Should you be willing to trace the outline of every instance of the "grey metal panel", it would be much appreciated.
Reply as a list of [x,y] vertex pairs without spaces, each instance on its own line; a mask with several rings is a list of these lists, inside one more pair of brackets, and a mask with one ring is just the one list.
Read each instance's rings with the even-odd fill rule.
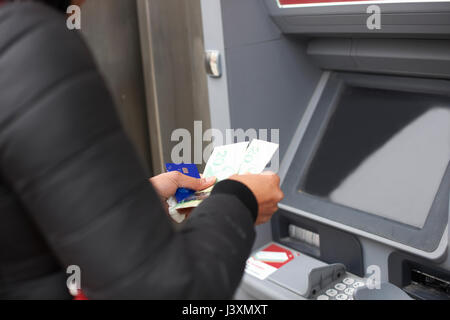
[[222,2],[222,10],[224,25],[224,34],[225,46],[228,48],[235,47],[262,42],[280,39],[281,33],[279,29],[270,18],[269,13],[264,1],[258,0],[227,0]]
[[353,39],[329,38],[315,38],[308,43],[307,52],[310,57],[312,62],[323,69],[330,70],[353,70],[357,69],[357,65],[352,56],[352,47]]
[[230,109],[232,128],[280,129],[280,158],[286,151],[292,136],[320,77],[320,72],[317,68],[310,64],[305,53],[305,45],[282,39],[227,50]]
[[353,42],[353,55],[358,66],[359,71],[373,71],[379,73],[388,73],[403,74],[413,76],[420,76],[425,78],[432,77],[450,78],[450,40],[420,40],[398,39],[385,39],[381,40],[371,39],[355,39]]
[[392,74],[427,77],[450,78],[450,41],[446,40],[436,40],[398,39],[350,39],[328,38],[312,39],[308,45],[308,53],[316,64],[322,68],[332,70],[338,70]]
[[[305,297],[308,297],[312,288],[309,277],[313,270],[316,269],[327,266],[326,264],[318,260],[302,254],[291,261],[269,276],[268,280],[277,284],[295,293]],[[292,277],[293,273],[298,275],[296,277]]]
[[257,250],[256,249],[261,247],[272,241],[272,238],[271,223],[265,223],[267,224],[260,225],[256,227],[256,238],[253,246],[253,250]]
[[363,258],[366,271],[369,266],[376,266],[380,268],[380,272],[381,282],[385,282],[389,280],[388,269],[388,258],[390,254],[395,250],[390,247],[375,241],[360,236],[360,242],[363,249]]
[[201,0],[201,4],[203,27],[205,50],[218,50],[221,54],[223,71],[221,78],[214,78],[208,77],[208,83],[209,99],[211,123],[212,128],[220,130],[223,133],[231,127],[230,121],[229,102],[227,63],[227,58],[225,54],[225,49],[223,25],[222,14],[222,0]]
[[381,8],[382,16],[382,30],[368,30],[366,22],[369,15],[365,12],[370,4],[353,4],[334,6],[315,6],[292,8],[280,8],[275,0],[265,0],[271,14],[283,32],[316,35],[350,35],[369,36],[373,35],[380,36],[399,36],[404,37],[420,35],[422,37],[439,37],[446,38],[450,37],[450,2],[422,3],[398,3],[376,4]]
[[[285,38],[270,18],[264,1],[258,0],[221,0],[223,37],[225,49],[225,75],[227,82],[227,87],[220,90],[214,89],[225,79],[215,80],[210,80],[210,88],[211,100],[218,106],[213,108],[224,112],[224,107],[219,107],[219,101],[223,101],[223,92],[228,89],[230,127],[234,129],[241,128],[246,130],[250,128],[261,129],[280,129],[280,157],[284,154],[289,143],[289,138],[293,133],[320,76],[319,70],[308,62],[305,45]],[[214,33],[219,38],[207,42],[210,49],[217,49],[209,46],[219,44],[217,39],[221,39],[216,26]],[[203,4],[205,10],[213,6],[214,0],[213,3]],[[274,107],[279,111],[274,115]],[[204,17],[205,21],[213,18]],[[224,125],[217,125],[221,130]],[[214,24],[208,23],[209,28]],[[214,10],[209,9],[209,14]]]
[[366,287],[362,288],[358,288],[355,293],[355,300],[413,300],[409,295],[399,288],[387,282],[381,283],[380,288],[377,290],[370,289]]
[[305,300],[305,298],[289,290],[269,281],[260,280],[250,275],[244,274],[240,287],[238,289],[234,298],[237,299],[242,299],[249,300],[247,299],[266,300]]

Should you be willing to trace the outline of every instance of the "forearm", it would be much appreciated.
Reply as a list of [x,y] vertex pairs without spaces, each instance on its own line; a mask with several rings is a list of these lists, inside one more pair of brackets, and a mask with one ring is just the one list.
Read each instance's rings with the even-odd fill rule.
[[148,255],[143,261],[134,268],[129,270],[123,278],[113,282],[109,286],[95,290],[86,290],[88,297],[106,299],[202,299],[230,299],[240,282],[244,268],[254,240],[253,220],[250,213],[244,204],[234,196],[222,194],[212,196],[194,211],[193,216],[180,232],[171,234],[159,247],[147,251]]

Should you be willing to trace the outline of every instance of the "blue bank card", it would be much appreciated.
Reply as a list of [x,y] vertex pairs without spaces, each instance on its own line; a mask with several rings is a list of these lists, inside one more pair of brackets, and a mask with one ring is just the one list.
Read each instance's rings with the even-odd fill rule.
[[[182,164],[166,163],[166,168],[168,172],[177,171],[181,172],[181,173],[194,178],[200,178],[200,175],[197,166],[194,164]],[[195,192],[196,191],[184,188],[179,188],[176,193],[175,196],[177,202],[181,202],[188,197],[192,196]]]

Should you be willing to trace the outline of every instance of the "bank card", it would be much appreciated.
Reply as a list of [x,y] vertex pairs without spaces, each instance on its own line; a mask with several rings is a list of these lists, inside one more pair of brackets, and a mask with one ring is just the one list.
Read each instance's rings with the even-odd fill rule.
[[[176,171],[180,172],[185,175],[195,178],[199,179],[200,177],[197,166],[194,164],[182,164],[166,163],[166,168],[168,172]],[[195,192],[196,191],[190,189],[184,188],[179,188],[176,192],[175,197],[178,203],[183,201],[190,196],[192,196]]]

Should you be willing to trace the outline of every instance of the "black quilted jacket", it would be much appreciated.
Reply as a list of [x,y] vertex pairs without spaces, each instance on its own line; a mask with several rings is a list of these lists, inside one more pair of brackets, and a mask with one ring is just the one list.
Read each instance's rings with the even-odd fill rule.
[[255,198],[245,186],[237,182],[226,181],[218,184],[213,195],[198,208],[181,231],[175,231],[120,125],[114,110],[112,99],[79,33],[67,30],[64,16],[44,6],[31,3],[15,3],[0,6],[0,299],[70,299],[66,285],[66,266],[77,265],[81,268],[82,290],[89,299],[172,299],[231,298],[241,279],[246,260],[254,240],[254,221],[257,209]]

